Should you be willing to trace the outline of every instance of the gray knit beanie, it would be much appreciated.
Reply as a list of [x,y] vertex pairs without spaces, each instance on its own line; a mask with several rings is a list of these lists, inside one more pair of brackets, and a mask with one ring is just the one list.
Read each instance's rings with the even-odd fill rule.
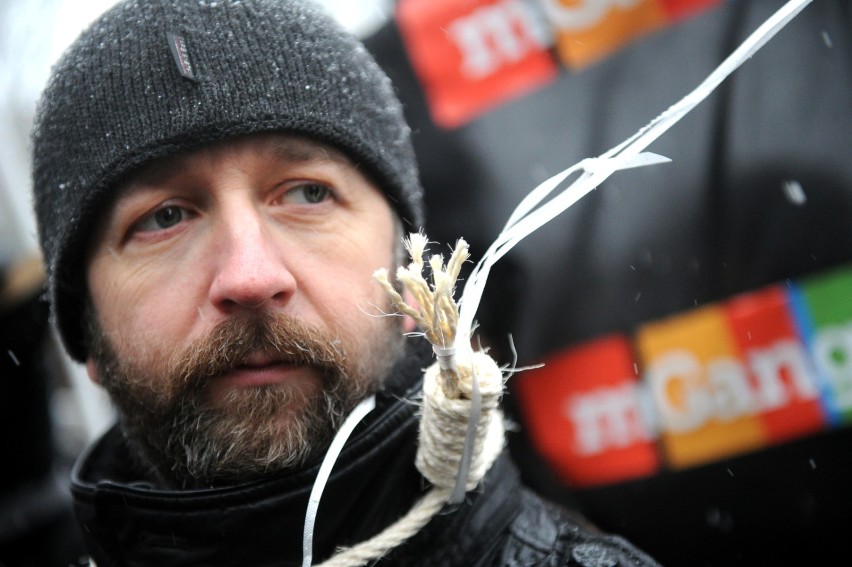
[[84,31],[56,65],[38,106],[33,134],[33,176],[35,211],[47,270],[53,315],[68,352],[80,362],[87,358],[81,326],[85,294],[85,253],[92,231],[113,199],[116,185],[133,170],[157,158],[185,152],[219,140],[256,132],[281,131],[302,134],[338,147],[374,179],[409,229],[422,225],[422,195],[408,129],[389,81],[358,41],[345,32],[325,13],[305,0],[130,0],[114,7]]

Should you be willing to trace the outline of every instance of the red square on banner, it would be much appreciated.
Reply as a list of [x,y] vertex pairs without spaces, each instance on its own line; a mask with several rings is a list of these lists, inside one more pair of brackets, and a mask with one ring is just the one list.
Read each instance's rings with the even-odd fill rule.
[[828,424],[821,409],[819,386],[816,373],[805,345],[797,333],[786,290],[780,286],[773,286],[764,290],[739,296],[728,301],[726,312],[741,358],[746,364],[755,407],[764,425],[769,442],[779,442],[821,430]]
[[680,20],[693,15],[698,12],[721,4],[723,0],[658,0],[662,5],[667,14],[674,20]]
[[534,3],[499,0],[402,0],[397,7],[397,20],[407,52],[424,90],[434,122],[446,128],[457,127],[499,103],[533,90],[552,80],[559,69],[548,50],[550,40],[543,17],[537,11]]
[[532,441],[544,458],[567,483],[579,487],[602,485],[654,474],[659,468],[659,459],[652,434],[644,421],[642,394],[628,338],[621,336],[611,336],[560,352],[546,360],[544,367],[518,374],[514,379],[524,421]]

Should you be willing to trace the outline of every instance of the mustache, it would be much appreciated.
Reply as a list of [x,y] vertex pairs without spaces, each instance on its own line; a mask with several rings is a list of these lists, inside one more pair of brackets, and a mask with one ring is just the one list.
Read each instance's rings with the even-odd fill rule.
[[259,312],[244,314],[221,322],[207,334],[186,348],[172,365],[172,375],[178,378],[177,382],[189,386],[201,386],[209,380],[246,365],[250,358],[261,353],[272,361],[295,365],[311,366],[320,370],[321,374],[344,373],[345,352],[339,340],[290,316],[278,313]]

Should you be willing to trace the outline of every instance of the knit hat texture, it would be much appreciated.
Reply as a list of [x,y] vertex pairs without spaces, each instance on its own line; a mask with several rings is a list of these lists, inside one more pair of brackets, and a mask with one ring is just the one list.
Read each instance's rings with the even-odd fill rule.
[[33,133],[33,192],[39,235],[47,270],[52,313],[67,350],[79,362],[86,358],[82,329],[82,314],[85,297],[85,254],[93,231],[115,197],[116,186],[130,173],[152,160],[192,150],[216,141],[253,133],[279,131],[304,135],[339,148],[378,184],[401,219],[412,229],[423,223],[422,193],[408,127],[388,78],[361,45],[320,8],[305,0],[132,0],[116,5],[86,29],[55,66],[38,105]]

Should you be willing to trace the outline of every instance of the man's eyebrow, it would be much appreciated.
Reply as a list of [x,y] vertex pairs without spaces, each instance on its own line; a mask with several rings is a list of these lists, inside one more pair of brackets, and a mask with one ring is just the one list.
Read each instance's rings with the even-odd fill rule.
[[302,138],[279,138],[272,141],[271,149],[275,156],[284,161],[300,162],[321,161],[330,161],[354,167],[354,163],[345,155],[336,149],[325,144]]
[[180,157],[167,160],[158,160],[144,165],[140,168],[132,172],[123,181],[119,183],[119,195],[131,194],[146,186],[156,185],[161,182],[171,177],[184,169],[183,161]]
[[[326,161],[357,168],[357,165],[342,152],[329,145],[306,138],[294,137],[272,138],[269,144],[269,150],[275,158],[285,162],[302,163]],[[118,195],[122,197],[132,194],[145,187],[157,184],[186,169],[185,162],[186,156],[178,156],[172,159],[157,160],[143,166],[127,179],[119,185]]]

